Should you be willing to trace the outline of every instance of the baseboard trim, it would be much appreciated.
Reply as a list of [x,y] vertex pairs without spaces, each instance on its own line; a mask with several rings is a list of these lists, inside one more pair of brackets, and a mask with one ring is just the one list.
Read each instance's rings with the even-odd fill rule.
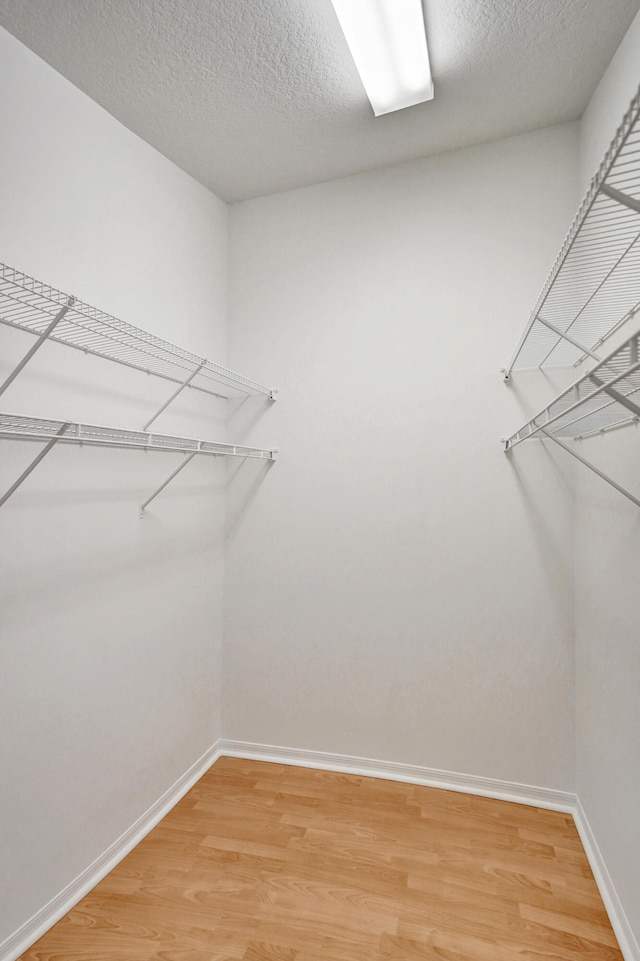
[[204,754],[106,850],[49,902],[4,941],[0,946],[0,961],[15,961],[54,924],[61,918],[126,856],[171,809],[220,756],[219,741]]
[[640,948],[628,920],[613,883],[581,802],[578,797],[574,813],[574,820],[598,887],[625,961],[640,961]]
[[546,788],[395,762],[315,751],[223,739],[219,743],[221,755],[268,761],[411,783],[489,797],[574,814],[576,799],[574,794]]

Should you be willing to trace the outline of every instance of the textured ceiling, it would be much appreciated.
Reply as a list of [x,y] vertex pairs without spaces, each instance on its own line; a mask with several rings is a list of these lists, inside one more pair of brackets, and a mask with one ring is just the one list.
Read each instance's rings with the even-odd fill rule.
[[640,0],[424,0],[435,87],[435,100],[375,119],[354,67],[329,0],[0,0],[0,24],[146,141],[228,202],[276,192],[568,120],[578,118],[640,5]]

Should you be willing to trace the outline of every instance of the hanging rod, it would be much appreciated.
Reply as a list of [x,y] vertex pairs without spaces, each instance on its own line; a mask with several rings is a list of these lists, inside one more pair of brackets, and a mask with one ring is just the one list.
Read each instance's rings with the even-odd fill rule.
[[578,365],[640,308],[640,88],[636,94],[591,184],[566,237],[508,367],[502,371],[506,381],[514,368],[540,367],[551,362],[557,366]]
[[0,388],[1,393],[47,339],[51,340],[176,383],[180,387],[146,425],[147,427],[185,386],[224,399],[238,398],[254,394],[263,395],[272,400],[276,399],[277,389],[267,387],[160,338],[87,304],[5,264],[0,263],[0,322],[39,337],[38,341]]
[[154,434],[146,432],[4,413],[0,413],[0,439],[9,440],[46,442],[46,446],[0,499],[0,507],[12,495],[52,448],[58,444],[71,444],[136,450],[186,453],[186,459],[154,493],[141,505],[140,512],[142,517],[145,508],[191,459],[197,455],[243,457],[272,461],[276,459],[278,448],[264,449],[195,439],[171,435]]

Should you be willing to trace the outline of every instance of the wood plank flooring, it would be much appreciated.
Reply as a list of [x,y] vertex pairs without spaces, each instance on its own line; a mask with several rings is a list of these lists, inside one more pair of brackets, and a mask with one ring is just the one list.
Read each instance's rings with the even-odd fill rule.
[[221,758],[160,824],[78,905],[22,956],[22,961],[579,961],[623,961],[571,816],[531,807],[401,783],[246,760]]

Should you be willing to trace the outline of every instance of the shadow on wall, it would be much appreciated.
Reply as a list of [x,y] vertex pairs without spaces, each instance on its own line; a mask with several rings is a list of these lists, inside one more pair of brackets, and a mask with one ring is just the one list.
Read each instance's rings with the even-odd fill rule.
[[239,436],[243,437],[261,420],[263,416],[272,406],[274,401],[269,398],[261,399],[257,404],[255,396],[246,396],[240,399],[228,401],[228,425],[232,430],[234,441],[239,443]]
[[[518,464],[519,447],[506,455],[522,503],[540,556],[545,559],[543,570],[549,585],[548,597],[553,599],[557,603],[559,597],[558,584],[572,584],[572,576],[570,558],[564,540],[566,528],[557,526],[545,507],[539,501],[536,494],[539,485],[540,471],[536,471],[535,476],[529,469],[521,470]],[[541,442],[532,441],[543,454],[545,462],[545,487],[552,476],[568,511],[573,511],[573,495],[571,483],[569,478],[549,449]],[[558,613],[563,616],[565,612],[559,609]],[[549,559],[553,559],[555,563],[549,563]]]
[[[179,527],[177,537],[175,519],[168,521],[162,517],[145,517],[144,521],[139,520],[136,505],[134,510],[124,513],[121,524],[111,513],[112,543],[107,547],[98,547],[105,541],[104,530],[100,525],[93,533],[88,523],[83,530],[91,536],[92,549],[89,556],[82,542],[74,543],[73,534],[69,536],[64,558],[57,557],[57,563],[53,563],[49,552],[31,561],[28,576],[19,569],[6,576],[4,586],[10,594],[19,594],[35,581],[38,585],[38,596],[41,603],[50,595],[58,597],[67,591],[71,582],[76,590],[95,589],[103,592],[109,582],[128,583],[133,575],[144,573],[150,576],[163,569],[172,570],[184,562],[195,562],[208,556],[218,539],[215,522],[186,530],[184,526]],[[47,499],[47,507],[63,512],[78,507],[78,499],[72,494],[59,494]],[[21,512],[27,517],[35,504],[42,507],[42,497],[35,495],[23,498]],[[82,508],[88,507],[87,520],[97,504],[104,506],[104,498],[86,496]],[[145,534],[132,537],[124,550],[122,543],[129,527],[129,533],[134,530],[133,525],[144,525]],[[111,498],[112,505],[125,506],[132,501],[126,492]],[[211,495],[209,488],[202,488],[200,492],[203,497]],[[73,518],[77,521],[81,511],[76,511]]]
[[228,543],[233,539],[242,520],[256,497],[270,470],[274,466],[274,461],[258,462],[250,457],[241,461],[238,466],[232,465],[227,482],[227,515],[225,529],[225,539]]
[[[275,461],[258,461],[252,458],[243,459],[237,462],[231,457],[227,475],[226,490],[227,497],[225,539],[229,543],[235,535],[241,522],[257,495]],[[228,402],[228,431],[233,443],[253,445],[253,440],[247,438],[253,429],[273,407],[274,401],[269,398],[251,395],[240,399]]]

